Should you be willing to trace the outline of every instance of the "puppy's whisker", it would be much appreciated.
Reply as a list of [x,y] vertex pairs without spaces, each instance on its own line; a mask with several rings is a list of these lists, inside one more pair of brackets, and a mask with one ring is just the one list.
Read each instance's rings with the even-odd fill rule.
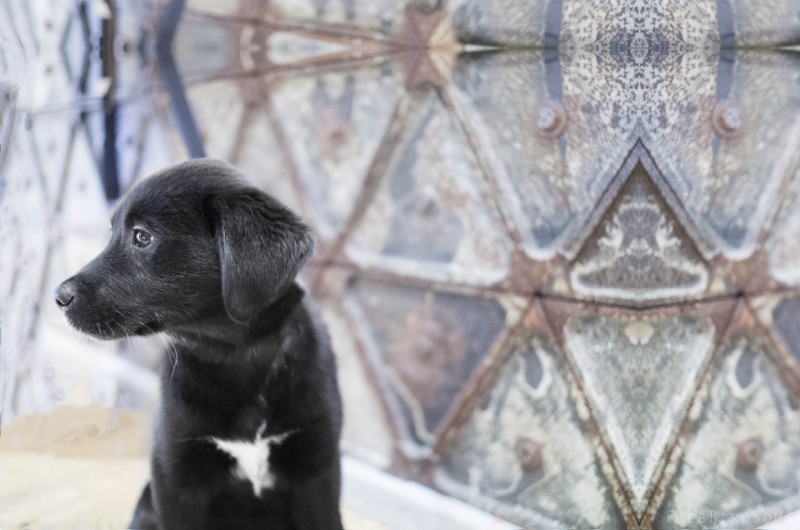
[[[172,348],[174,355],[174,361],[170,378],[170,382],[172,380],[179,362],[179,358],[176,346],[172,340],[168,335],[160,335],[167,341],[168,341]],[[168,351],[169,353],[169,346]]]
[[182,308],[188,318],[191,319],[193,327],[194,327],[196,336],[198,342],[201,342],[201,337],[198,324],[195,319],[195,316],[198,316],[192,308],[186,307],[188,308]]
[[[170,382],[174,377],[175,371],[179,362],[177,348],[168,334],[158,334],[164,344],[165,348],[166,348],[168,357],[172,360],[174,354],[174,362],[171,362],[172,366],[172,369],[170,377]],[[144,323],[142,325],[154,333],[156,332]],[[156,310],[155,315],[158,322],[161,318]]]
[[[113,329],[111,323],[107,322],[105,324],[106,328],[108,328],[108,333],[109,331],[108,337],[112,337],[114,332],[113,333]],[[113,322],[116,324],[116,321]]]

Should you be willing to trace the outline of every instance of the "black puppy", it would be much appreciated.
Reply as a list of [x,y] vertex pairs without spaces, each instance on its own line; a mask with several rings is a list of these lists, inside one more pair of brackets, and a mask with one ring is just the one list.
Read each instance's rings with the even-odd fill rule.
[[155,174],[138,184],[121,200],[112,217],[112,238],[104,252],[56,289],[56,301],[76,329],[100,339],[166,332],[175,340],[174,363],[165,363],[162,372],[162,400],[154,437],[151,480],[138,503],[131,527],[196,530],[205,528],[340,529],[339,501],[340,467],[338,444],[341,425],[341,407],[333,355],[324,329],[304,300],[294,277],[312,252],[313,242],[305,225],[278,201],[246,184],[232,165],[205,159],[187,162]]

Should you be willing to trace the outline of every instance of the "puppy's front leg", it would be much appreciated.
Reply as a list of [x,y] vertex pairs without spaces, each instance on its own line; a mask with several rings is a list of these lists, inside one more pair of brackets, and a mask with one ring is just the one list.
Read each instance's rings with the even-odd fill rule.
[[294,524],[298,530],[342,530],[342,526],[339,507],[340,487],[340,469],[338,462],[330,468],[308,480],[300,482],[293,487],[293,501]]
[[187,488],[183,487],[164,492],[157,492],[154,500],[161,530],[200,530],[208,528],[208,518],[207,510],[210,498],[205,492],[198,488]]
[[208,512],[211,500],[226,481],[222,477],[229,475],[229,458],[213,449],[209,443],[202,440],[165,444],[156,444],[156,448],[162,447],[161,453],[157,450],[153,460],[151,484],[153,504],[156,512],[160,530],[201,530],[209,527]]

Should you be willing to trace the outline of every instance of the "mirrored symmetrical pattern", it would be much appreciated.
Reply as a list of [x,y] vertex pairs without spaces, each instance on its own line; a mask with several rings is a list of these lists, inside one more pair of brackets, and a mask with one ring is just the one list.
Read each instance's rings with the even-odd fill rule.
[[50,298],[51,289],[105,246],[110,204],[135,182],[158,168],[193,157],[212,156],[233,162],[259,186],[301,213],[315,231],[318,250],[303,275],[309,291],[319,300],[339,356],[346,419],[344,447],[349,453],[529,528],[750,528],[800,508],[800,53],[800,9],[794,0],[746,1],[564,0],[147,0],[0,0],[6,23],[0,29],[0,184],[2,335],[0,366],[3,420],[72,400],[143,409],[155,402],[155,367],[163,360],[161,339],[135,339],[116,345],[82,343],[65,325]]

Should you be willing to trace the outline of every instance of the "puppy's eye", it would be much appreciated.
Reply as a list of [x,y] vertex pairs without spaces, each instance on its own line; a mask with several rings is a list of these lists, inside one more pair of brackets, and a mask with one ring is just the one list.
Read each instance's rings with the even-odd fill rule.
[[149,245],[153,240],[153,235],[143,230],[139,229],[134,229],[133,234],[133,243],[136,247],[143,248]]

